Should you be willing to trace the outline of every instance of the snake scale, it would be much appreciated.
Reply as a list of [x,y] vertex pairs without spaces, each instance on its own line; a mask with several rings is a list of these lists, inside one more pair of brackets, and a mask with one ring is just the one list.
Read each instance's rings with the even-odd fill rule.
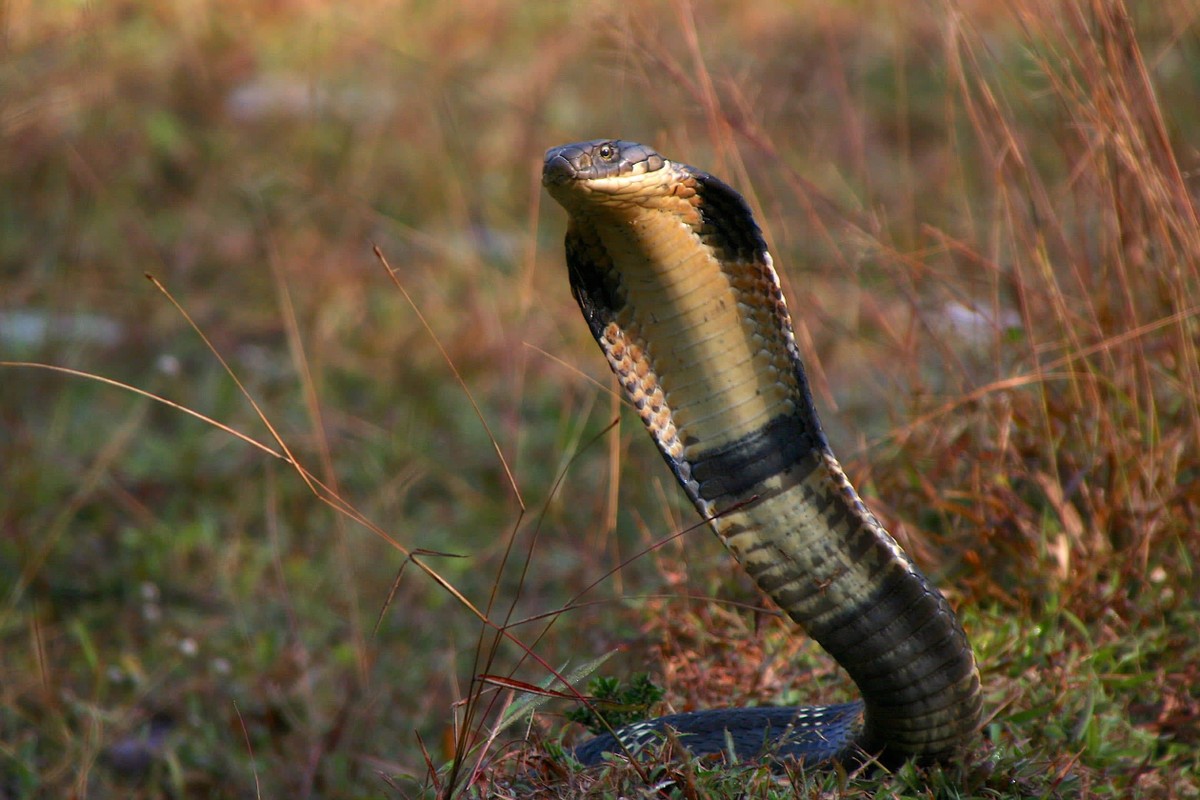
[[545,155],[542,184],[570,216],[564,245],[571,289],[600,348],[682,488],[722,542],[761,589],[849,672],[863,700],[824,707],[732,708],[676,714],[629,726],[584,742],[574,753],[583,764],[600,763],[605,752],[635,753],[669,726],[694,755],[731,752],[739,759],[764,757],[854,761],[875,756],[890,764],[913,756],[926,761],[944,759],[967,743],[980,725],[981,686],[973,652],[954,611],[867,509],[835,458],[818,419],[777,275],[760,230],[745,200],[732,188],[704,171],[666,159],[646,146],[622,140],[597,140],[551,148]]

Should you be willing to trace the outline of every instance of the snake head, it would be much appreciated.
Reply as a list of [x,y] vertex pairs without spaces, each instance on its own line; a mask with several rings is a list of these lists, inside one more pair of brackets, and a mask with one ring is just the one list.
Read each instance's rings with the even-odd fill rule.
[[543,184],[548,186],[571,181],[583,181],[623,176],[635,176],[658,170],[666,163],[661,155],[645,145],[617,139],[599,139],[586,142],[569,144],[551,148],[546,153],[543,174]]
[[618,202],[623,198],[647,197],[657,192],[647,190],[655,186],[667,186],[670,180],[665,169],[670,163],[655,151],[645,145],[618,139],[599,139],[550,148],[545,155],[542,182],[552,196],[570,210],[573,198],[589,196],[594,200],[607,196]]

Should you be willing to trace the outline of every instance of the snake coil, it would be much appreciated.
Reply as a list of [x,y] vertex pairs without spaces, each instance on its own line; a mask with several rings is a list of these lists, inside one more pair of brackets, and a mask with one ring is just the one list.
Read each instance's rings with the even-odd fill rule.
[[606,751],[634,754],[669,726],[693,754],[728,753],[731,746],[738,758],[789,757],[814,762],[831,759],[939,760],[961,748],[980,726],[981,688],[973,651],[952,609],[867,509],[837,461],[820,426],[772,259],[747,203],[734,189],[701,170],[665,159],[647,146],[620,140],[597,140],[551,148],[544,159],[543,185],[570,216],[564,245],[571,289],[600,348],[682,488],[717,535],[763,591],[848,671],[863,700],[825,707],[735,708],[673,714],[585,741],[574,753],[585,764],[599,763]]

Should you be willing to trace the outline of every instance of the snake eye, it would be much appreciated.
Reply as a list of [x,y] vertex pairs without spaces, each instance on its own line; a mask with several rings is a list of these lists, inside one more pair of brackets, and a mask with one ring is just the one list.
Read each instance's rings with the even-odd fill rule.
[[617,148],[611,144],[604,144],[599,147],[597,151],[597,156],[604,161],[610,161],[614,160],[617,154]]

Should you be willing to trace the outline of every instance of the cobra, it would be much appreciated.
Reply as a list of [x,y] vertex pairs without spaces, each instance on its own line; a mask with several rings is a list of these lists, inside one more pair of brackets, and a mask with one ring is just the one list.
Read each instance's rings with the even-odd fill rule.
[[861,701],[818,707],[739,707],[669,715],[593,738],[575,749],[578,760],[595,765],[607,751],[634,754],[669,726],[694,755],[735,752],[737,758],[795,758],[810,763],[831,759],[941,760],[964,747],[980,725],[981,686],[973,650],[953,610],[862,502],[830,448],[816,412],[777,275],[760,229],[747,203],[734,189],[704,171],[668,160],[647,146],[620,140],[596,140],[551,148],[545,155],[542,184],[569,215],[565,246],[570,288],[602,352],[681,487],[721,541],[765,593],[845,668],[861,693]]

